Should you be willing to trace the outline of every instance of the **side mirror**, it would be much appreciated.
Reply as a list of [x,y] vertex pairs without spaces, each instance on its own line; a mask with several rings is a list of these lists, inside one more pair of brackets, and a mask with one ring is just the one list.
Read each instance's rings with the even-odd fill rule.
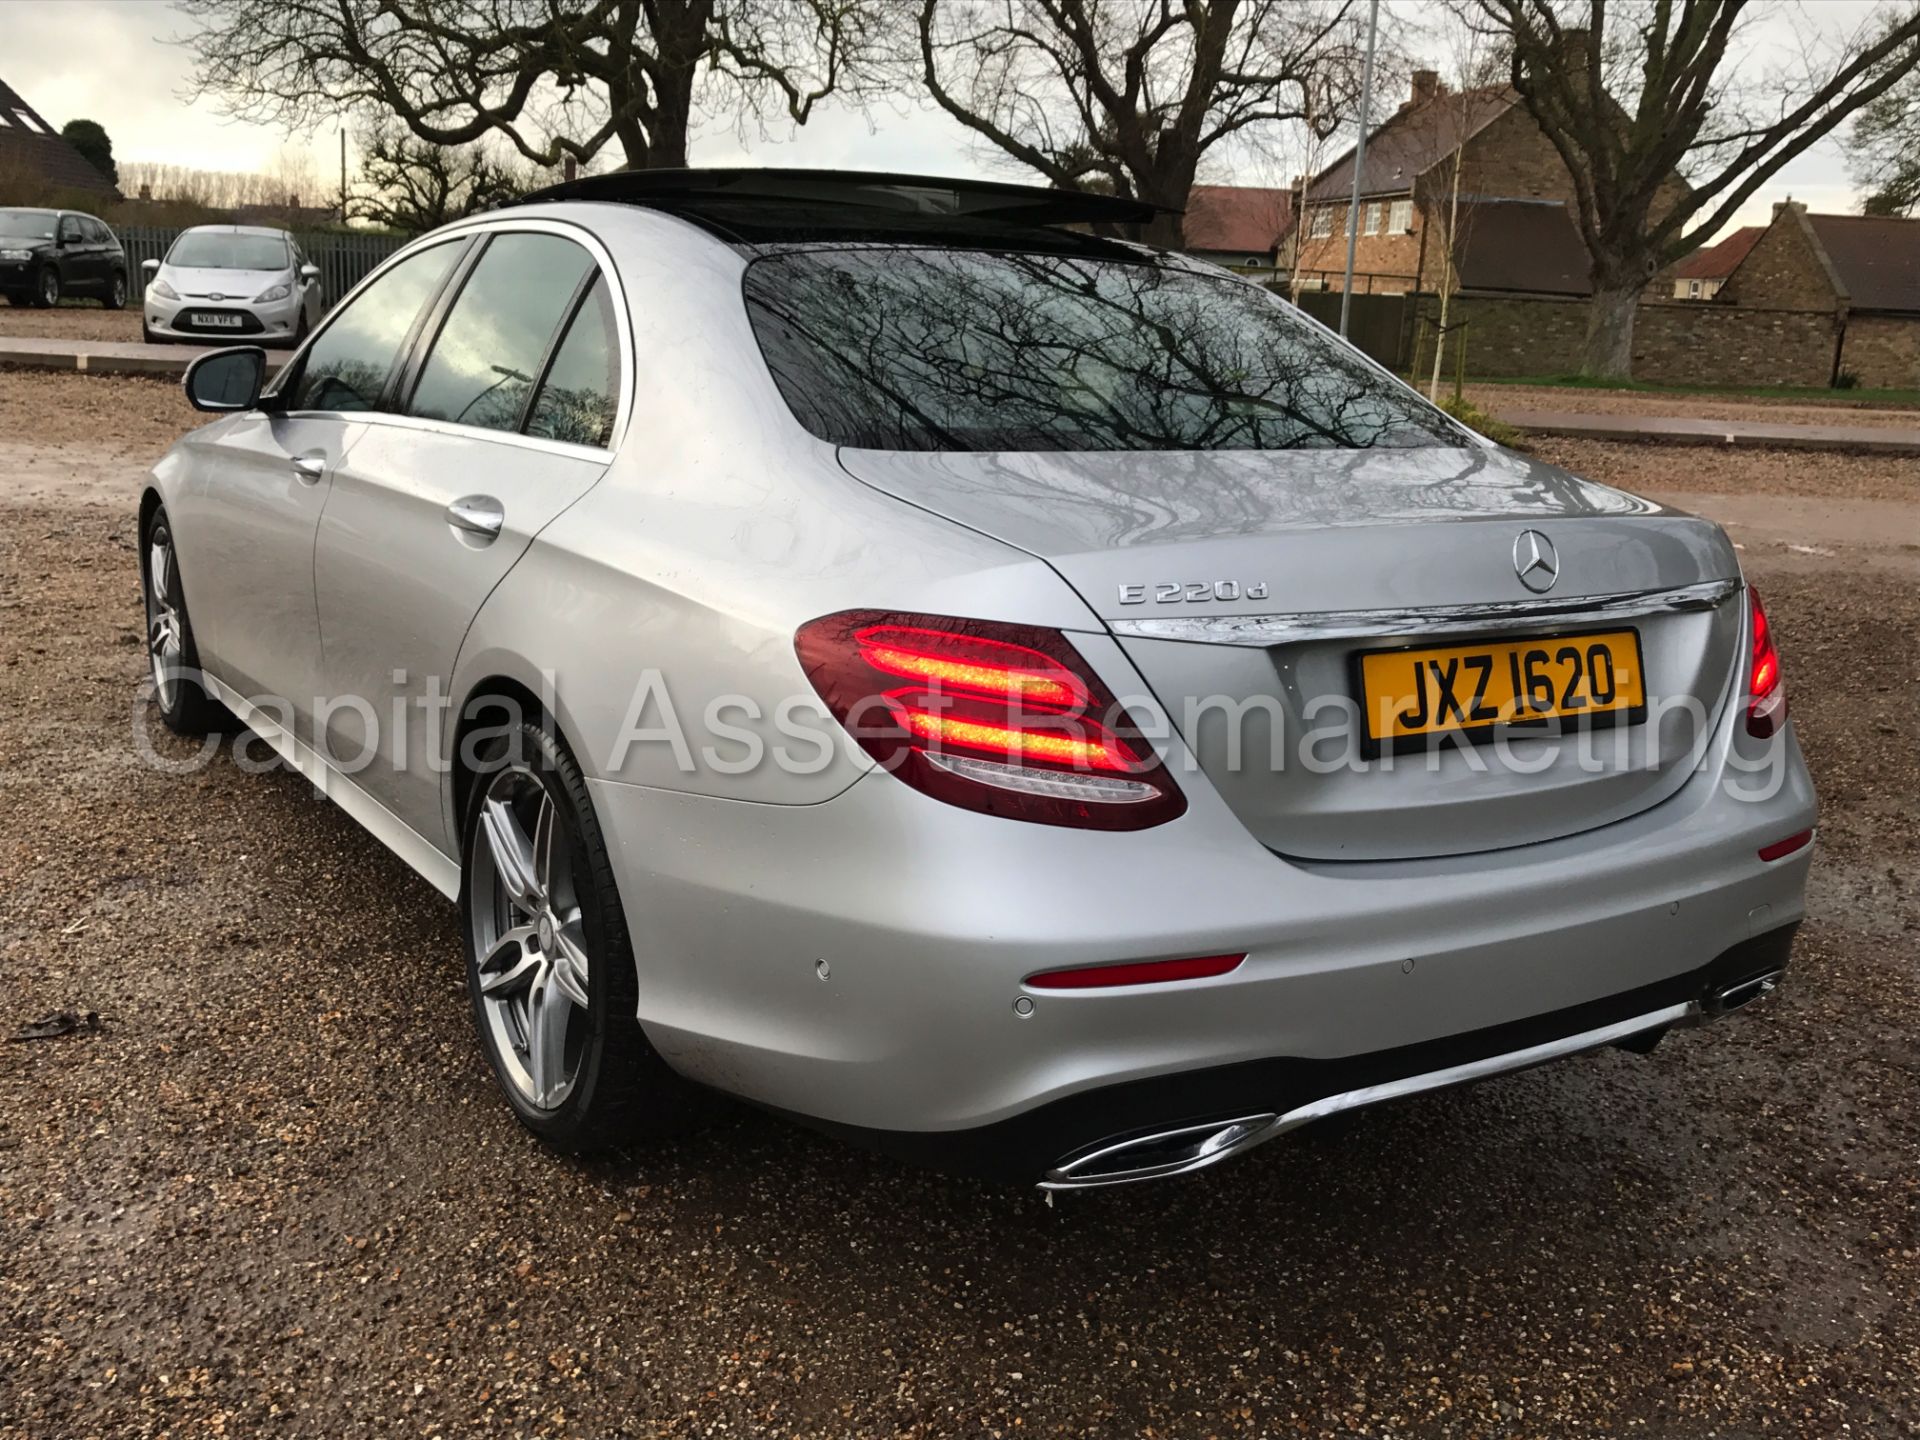
[[316,264],[308,263],[300,266],[300,274],[303,280],[308,281],[317,280],[321,274],[320,268]]
[[141,262],[141,267],[142,271],[151,276],[157,273],[161,262],[157,259],[150,258]]
[[183,378],[183,386],[189,402],[197,410],[219,413],[249,410],[256,406],[265,381],[266,355],[262,347],[248,346],[225,349],[198,357],[188,367]]

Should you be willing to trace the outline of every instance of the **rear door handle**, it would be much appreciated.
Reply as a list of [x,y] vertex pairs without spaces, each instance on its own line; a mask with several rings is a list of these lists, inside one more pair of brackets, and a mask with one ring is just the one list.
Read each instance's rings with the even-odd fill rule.
[[324,475],[327,461],[323,454],[306,454],[293,457],[290,463],[296,478],[308,485],[317,483]]
[[504,525],[504,510],[499,501],[490,496],[470,495],[457,499],[448,506],[445,512],[449,523],[455,528],[489,541],[498,537]]

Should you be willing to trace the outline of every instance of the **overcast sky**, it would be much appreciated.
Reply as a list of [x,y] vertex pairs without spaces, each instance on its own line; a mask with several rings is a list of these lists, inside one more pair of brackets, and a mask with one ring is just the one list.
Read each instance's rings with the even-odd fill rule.
[[[0,49],[0,74],[56,127],[75,117],[93,118],[107,128],[120,159],[154,160],[218,170],[274,170],[284,153],[309,153],[313,172],[330,191],[337,182],[337,132],[301,138],[225,119],[210,102],[190,103],[185,94],[190,55],[169,40],[183,32],[184,22],[164,0],[3,0],[6,42]],[[801,131],[744,143],[727,129],[714,129],[694,140],[694,164],[756,163],[1020,177],[1029,172],[980,148],[955,124],[940,114],[905,105],[899,113],[884,106],[867,115],[827,109]],[[1857,210],[1860,197],[1848,177],[1844,141],[1832,138],[1789,165],[1743,210],[1738,223],[1764,223],[1773,202],[1789,192],[1817,210]],[[1886,0],[1809,0],[1793,9],[1801,26],[1851,27]],[[1785,13],[1758,30],[1758,51],[1780,53],[1793,44],[1795,20]],[[1417,27],[1432,16],[1430,0],[1387,0],[1388,22]],[[1284,178],[1268,173],[1208,177],[1245,183],[1284,183]],[[1400,96],[1379,97],[1389,109]]]

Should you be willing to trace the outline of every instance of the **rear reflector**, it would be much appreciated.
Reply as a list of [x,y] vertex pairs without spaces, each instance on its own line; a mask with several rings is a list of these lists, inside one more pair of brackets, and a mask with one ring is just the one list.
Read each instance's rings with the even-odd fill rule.
[[1023,982],[1029,988],[1058,990],[1138,985],[1215,977],[1232,972],[1245,961],[1245,954],[1227,955],[1158,961],[1115,964],[1040,972]]
[[1812,841],[1814,833],[1812,829],[1807,829],[1758,849],[1758,856],[1764,862],[1770,862],[1791,854],[1806,846]]

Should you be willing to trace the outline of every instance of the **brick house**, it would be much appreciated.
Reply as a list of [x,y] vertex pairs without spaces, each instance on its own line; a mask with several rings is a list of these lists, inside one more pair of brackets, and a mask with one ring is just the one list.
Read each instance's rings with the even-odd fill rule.
[[[1512,88],[1504,85],[1454,92],[1442,87],[1436,71],[1414,71],[1410,96],[1391,117],[1370,133],[1364,158],[1354,288],[1373,293],[1435,292],[1448,283],[1445,244],[1458,154],[1460,213],[1455,264],[1461,286],[1512,292],[1537,288],[1526,282],[1547,273],[1559,278],[1544,293],[1589,295],[1588,261],[1574,213],[1575,184],[1562,158]],[[1352,194],[1354,157],[1351,150],[1303,184],[1299,221],[1284,254],[1305,288],[1340,289],[1344,281],[1347,215]],[[1530,274],[1501,267],[1507,259]]]
[[1831,316],[1834,380],[1849,374],[1861,386],[1920,389],[1920,219],[1809,213],[1804,205],[1789,200],[1775,206],[1772,220],[1722,286],[1716,302],[1752,309],[1815,312]]
[[1276,267],[1283,238],[1291,226],[1294,195],[1289,189],[1197,184],[1191,187],[1183,225],[1185,250],[1195,256],[1240,272],[1272,272]]
[[115,187],[11,87],[0,81],[0,186],[29,194],[41,190],[72,192],[97,197],[101,202],[119,198]]
[[1744,227],[1712,246],[1703,247],[1671,267],[1672,297],[1677,300],[1700,301],[1713,299],[1766,231],[1766,226]]

